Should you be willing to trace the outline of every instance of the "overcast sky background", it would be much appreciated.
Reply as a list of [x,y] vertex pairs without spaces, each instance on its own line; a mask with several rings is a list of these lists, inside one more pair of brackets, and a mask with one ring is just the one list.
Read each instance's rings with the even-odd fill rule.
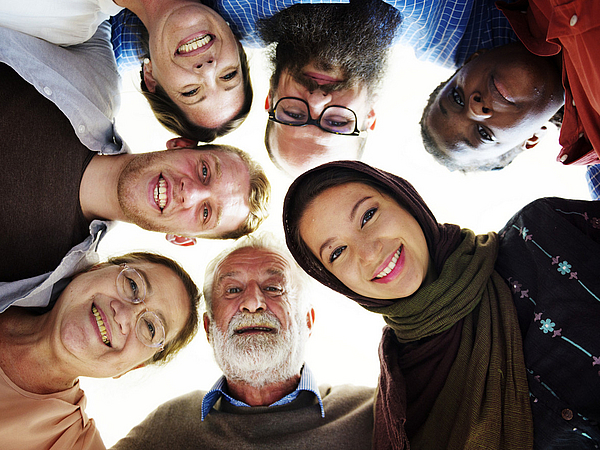
[[[396,47],[392,53],[386,78],[380,94],[376,129],[369,136],[363,161],[404,177],[416,187],[440,222],[456,223],[480,233],[499,230],[514,213],[534,199],[548,195],[589,200],[583,167],[565,167],[554,161],[559,150],[556,130],[550,125],[548,134],[540,145],[517,158],[508,168],[497,172],[470,174],[452,173],[437,163],[422,147],[418,123],[429,93],[438,83],[451,75],[451,71],[415,60],[411,49]],[[81,385],[88,397],[87,414],[95,420],[107,447],[112,445],[160,404],[172,398],[197,389],[208,390],[221,374],[215,363],[202,328],[194,341],[164,368],[147,368],[133,371],[117,380],[81,378]],[[381,317],[366,311],[345,298],[317,284],[310,293],[316,313],[316,323],[308,347],[306,360],[321,384],[350,384],[376,386],[379,369],[377,348],[384,323]],[[277,171],[268,158],[263,142],[267,116],[263,108],[270,74],[263,50],[248,50],[254,91],[254,99],[250,116],[238,130],[214,142],[238,146],[247,152],[264,167],[273,186],[270,218],[260,227],[282,237],[281,214],[282,201],[291,180]],[[163,235],[142,230],[132,225],[118,223],[102,242],[99,250],[103,257],[138,250],[156,251],[179,261],[201,287],[206,263],[233,241],[199,240],[196,246],[183,248],[167,243]],[[140,76],[134,71],[124,78],[121,110],[117,118],[118,130],[135,153],[165,149],[166,141],[173,136],[159,125],[138,90]]]

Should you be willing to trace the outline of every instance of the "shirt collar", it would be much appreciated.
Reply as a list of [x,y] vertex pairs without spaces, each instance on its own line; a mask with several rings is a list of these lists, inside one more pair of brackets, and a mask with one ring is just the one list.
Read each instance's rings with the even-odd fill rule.
[[[294,391],[268,406],[268,407],[283,405],[290,403],[297,398],[301,391],[308,391],[314,393],[318,400],[321,411],[321,417],[325,416],[324,406],[318,388],[315,377],[305,363],[301,372],[301,377],[297,387]],[[203,421],[220,397],[222,396],[234,406],[243,407],[249,407],[251,406],[230,396],[227,392],[227,385],[225,376],[221,376],[209,391],[205,395],[202,402],[202,413],[201,420]]]

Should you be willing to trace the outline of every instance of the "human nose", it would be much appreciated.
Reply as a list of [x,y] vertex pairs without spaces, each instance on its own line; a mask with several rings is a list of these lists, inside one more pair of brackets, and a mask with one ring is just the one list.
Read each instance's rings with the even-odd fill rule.
[[380,241],[376,239],[370,239],[366,238],[357,243],[356,248],[357,254],[361,262],[366,263],[370,263],[376,260],[380,251],[382,247]]
[[331,94],[318,89],[309,93],[308,98],[308,102],[310,109],[310,113],[313,118],[316,119],[320,116],[326,105],[331,102],[332,98]]
[[110,302],[110,306],[114,313],[114,319],[119,331],[122,335],[127,336],[135,329],[135,324],[137,320],[137,315],[144,307],[143,303],[136,304],[116,299]]
[[481,94],[478,92],[473,92],[469,98],[469,105],[468,111],[471,118],[480,120],[490,118],[492,115],[492,110],[488,107],[486,105]]
[[242,312],[248,312],[252,313],[260,311],[264,311],[266,308],[265,297],[263,292],[258,284],[253,282],[248,285],[244,291],[240,302],[239,309]]
[[181,195],[181,203],[184,208],[191,208],[203,201],[208,197],[209,192],[203,184],[189,178],[183,178],[181,181],[180,193]]

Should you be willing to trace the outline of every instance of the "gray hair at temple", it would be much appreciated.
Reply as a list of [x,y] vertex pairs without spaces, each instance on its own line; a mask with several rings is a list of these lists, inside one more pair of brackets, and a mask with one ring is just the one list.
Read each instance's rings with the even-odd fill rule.
[[212,300],[215,274],[220,265],[233,253],[238,250],[246,248],[251,248],[259,250],[265,250],[279,254],[286,260],[289,266],[290,279],[286,280],[287,286],[286,294],[295,299],[296,312],[303,315],[309,311],[311,305],[309,299],[309,295],[311,281],[305,272],[300,268],[291,255],[285,244],[269,232],[263,232],[263,233],[246,236],[237,241],[235,245],[225,250],[210,261],[206,268],[205,273],[203,289],[203,295],[205,303],[205,311],[210,319],[213,320],[212,307]]

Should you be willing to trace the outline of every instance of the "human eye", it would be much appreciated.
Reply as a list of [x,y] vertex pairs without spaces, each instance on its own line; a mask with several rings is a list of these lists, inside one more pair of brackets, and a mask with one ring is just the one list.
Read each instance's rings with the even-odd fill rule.
[[282,294],[283,292],[283,288],[277,285],[269,285],[264,287],[264,290],[268,292],[278,294]]
[[156,334],[156,328],[152,322],[146,319],[143,319],[146,327],[148,331],[149,335],[149,336],[152,340],[155,336]]
[[283,110],[284,115],[291,119],[293,119],[297,121],[300,121],[305,120],[306,116],[305,112],[297,109],[298,110],[296,110],[288,108]]
[[237,294],[242,292],[242,289],[239,287],[229,287],[225,289],[226,294]]
[[208,207],[203,205],[201,213],[202,215],[202,221],[205,222],[208,220],[210,211]]
[[188,91],[184,92],[181,93],[182,96],[187,97],[191,97],[195,95],[198,92],[199,88],[195,88]]
[[131,299],[136,299],[138,298],[139,288],[136,282],[132,278],[128,277],[126,277],[127,289],[128,287],[127,291]]
[[325,121],[329,126],[333,128],[337,128],[346,126],[349,122],[349,121],[344,118],[336,118],[328,117]]
[[460,106],[464,106],[464,102],[456,88],[452,88],[451,94],[454,101],[456,103]]
[[237,70],[234,70],[221,77],[224,81],[229,81],[236,77],[238,75],[238,71]]
[[329,260],[330,263],[333,263],[342,253],[347,247],[348,246],[341,246],[332,251],[334,252],[332,252],[330,255]]
[[494,136],[490,133],[483,127],[481,125],[477,125],[477,130],[482,139],[486,141],[492,142],[495,141],[495,140]]
[[371,220],[374,215],[377,211],[377,208],[372,208],[368,210],[367,210],[361,219],[361,228],[370,220]]
[[201,178],[203,182],[205,182],[208,176],[209,171],[207,166],[206,163],[202,162],[201,167]]

